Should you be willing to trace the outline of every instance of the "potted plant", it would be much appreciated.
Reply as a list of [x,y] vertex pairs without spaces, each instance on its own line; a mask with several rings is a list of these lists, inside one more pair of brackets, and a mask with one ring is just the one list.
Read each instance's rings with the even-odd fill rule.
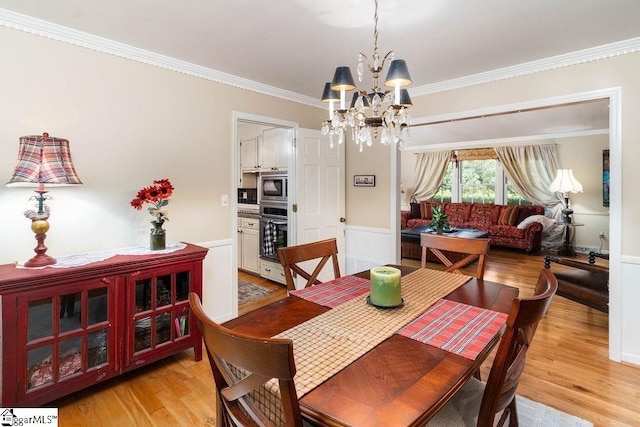
[[437,234],[442,234],[444,230],[448,230],[452,229],[447,219],[448,215],[443,213],[441,205],[436,205],[431,207],[432,216],[432,220],[429,226],[433,229],[435,229]]

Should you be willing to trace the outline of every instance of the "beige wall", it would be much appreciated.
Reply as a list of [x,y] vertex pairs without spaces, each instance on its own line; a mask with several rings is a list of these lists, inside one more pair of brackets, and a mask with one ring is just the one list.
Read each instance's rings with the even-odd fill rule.
[[[233,227],[230,207],[221,207],[221,194],[229,194],[233,199],[235,188],[232,173],[232,112],[237,111],[296,122],[302,127],[317,128],[323,116],[322,110],[227,86],[6,28],[0,26],[0,43],[3,48],[0,85],[0,178],[9,179],[15,163],[19,136],[46,133],[69,140],[75,167],[85,185],[75,188],[51,188],[51,226],[46,243],[52,256],[148,243],[149,225],[147,215],[130,207],[129,202],[140,188],[151,184],[154,179],[169,178],[176,188],[168,207],[170,221],[166,226],[169,241],[202,242],[232,238]],[[34,192],[28,189],[8,188],[2,185],[0,189],[0,263],[24,262],[33,255],[35,244],[29,221],[21,213],[34,206],[27,200]]]

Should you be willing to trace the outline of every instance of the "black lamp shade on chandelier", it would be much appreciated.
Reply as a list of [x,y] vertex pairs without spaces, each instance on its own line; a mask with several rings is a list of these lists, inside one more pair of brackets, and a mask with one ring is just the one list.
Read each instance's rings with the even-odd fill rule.
[[[393,50],[380,59],[377,42],[378,1],[376,0],[374,18],[374,52],[370,61],[366,55],[360,53],[358,67],[358,80],[362,83],[365,64],[372,75],[373,84],[371,90],[358,90],[349,66],[337,66],[331,83],[325,85],[322,97],[323,102],[329,103],[329,119],[323,122],[321,132],[330,137],[330,145],[333,146],[335,136],[339,144],[344,143],[345,131],[350,128],[352,137],[362,152],[363,145],[372,145],[373,139],[380,135],[380,142],[386,145],[394,143],[401,149],[407,136],[410,123],[409,109],[412,104],[408,91],[404,87],[410,85],[412,81],[406,62],[401,59],[393,59]],[[393,89],[380,89],[378,80],[379,76],[386,64],[390,66],[383,86]],[[349,106],[346,105],[346,92],[356,89]]]
[[35,249],[36,256],[25,263],[25,267],[39,267],[53,264],[57,261],[46,254],[47,247],[43,244],[49,227],[48,219],[50,211],[45,201],[51,198],[46,195],[45,185],[77,185],[82,184],[74,168],[69,147],[69,141],[61,138],[51,137],[46,132],[42,135],[21,136],[17,162],[12,175],[6,185],[10,187],[21,186],[37,186],[36,192],[37,196],[31,197],[37,201],[37,210],[28,210],[24,212],[24,216],[32,220],[32,229],[36,235],[37,245]]

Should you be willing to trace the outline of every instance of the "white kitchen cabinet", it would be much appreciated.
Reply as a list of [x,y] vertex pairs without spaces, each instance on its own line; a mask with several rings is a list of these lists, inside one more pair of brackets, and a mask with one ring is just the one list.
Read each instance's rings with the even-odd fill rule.
[[261,169],[260,160],[260,151],[259,136],[240,139],[240,163],[242,172],[257,172]]
[[270,261],[264,259],[260,259],[260,273],[261,277],[274,281],[278,283],[286,285],[286,280],[283,267],[281,264]]
[[238,218],[238,268],[255,273],[260,273],[259,254],[259,220],[250,218]]
[[260,158],[261,170],[266,171],[285,171],[288,167],[289,155],[291,143],[291,131],[288,129],[276,128],[263,131],[262,136],[262,140],[260,146]]

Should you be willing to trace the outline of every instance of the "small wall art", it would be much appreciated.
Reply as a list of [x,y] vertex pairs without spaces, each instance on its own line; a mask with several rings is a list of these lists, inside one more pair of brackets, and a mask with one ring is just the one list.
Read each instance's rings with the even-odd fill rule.
[[375,175],[354,175],[353,185],[356,187],[374,187],[375,185]]

